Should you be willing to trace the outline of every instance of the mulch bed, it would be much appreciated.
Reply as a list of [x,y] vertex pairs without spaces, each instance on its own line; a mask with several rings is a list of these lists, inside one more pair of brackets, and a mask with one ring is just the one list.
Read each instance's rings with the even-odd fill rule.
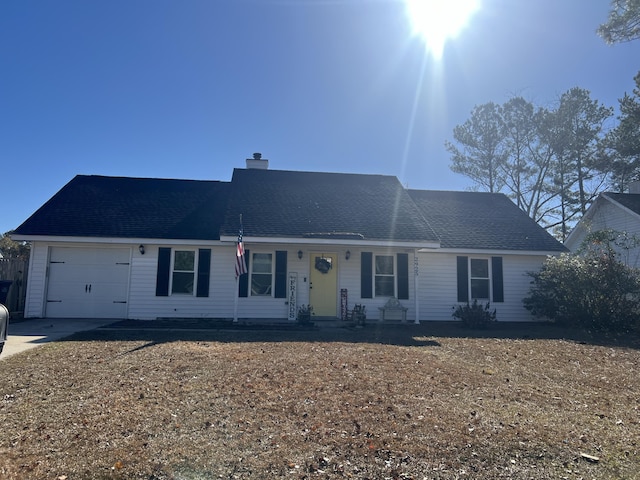
[[383,326],[372,324],[362,328],[325,328],[306,330],[189,328],[104,329],[83,333],[2,360],[3,381],[0,387],[0,479],[91,479],[318,478],[423,479],[640,478],[640,350],[636,339],[602,339],[542,325],[503,325],[484,332],[469,332],[448,324]]
[[231,319],[218,319],[196,318],[174,319],[168,318],[148,321],[132,320],[124,320],[115,322],[105,327],[106,329],[125,330],[229,330],[252,331],[278,330],[295,331],[302,331],[319,329],[314,323],[303,324],[295,322],[289,322],[285,319],[281,320],[271,320],[239,319],[236,323]]

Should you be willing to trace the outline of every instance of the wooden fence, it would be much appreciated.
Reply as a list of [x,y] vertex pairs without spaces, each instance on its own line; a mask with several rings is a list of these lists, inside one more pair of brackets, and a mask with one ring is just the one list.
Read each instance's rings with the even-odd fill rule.
[[26,290],[28,271],[28,260],[16,259],[6,259],[2,258],[0,261],[0,281],[11,281],[12,283],[9,289],[5,305],[14,316],[20,315],[24,311],[24,307],[26,298]]

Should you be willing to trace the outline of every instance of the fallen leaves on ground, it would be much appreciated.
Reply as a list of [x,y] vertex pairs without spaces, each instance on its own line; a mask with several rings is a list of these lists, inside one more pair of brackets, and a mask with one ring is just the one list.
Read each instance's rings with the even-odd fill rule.
[[533,337],[485,338],[438,333],[427,324],[297,332],[192,332],[187,334],[98,331],[47,345],[3,360],[0,393],[0,477],[8,479],[104,479],[304,478],[411,479],[639,478],[640,464],[640,350],[634,347],[551,338],[533,333]]

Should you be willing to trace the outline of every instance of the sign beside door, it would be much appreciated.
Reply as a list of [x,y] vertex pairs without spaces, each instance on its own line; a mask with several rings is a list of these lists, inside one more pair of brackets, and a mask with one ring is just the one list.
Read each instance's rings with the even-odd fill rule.
[[297,321],[297,273],[293,272],[289,274],[288,283],[288,321]]

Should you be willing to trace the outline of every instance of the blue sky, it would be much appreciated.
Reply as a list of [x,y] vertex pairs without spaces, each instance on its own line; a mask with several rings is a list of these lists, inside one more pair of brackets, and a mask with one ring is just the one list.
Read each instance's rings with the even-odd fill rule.
[[501,103],[514,95],[522,95],[539,105],[552,105],[562,93],[575,85],[590,90],[593,98],[617,108],[617,99],[633,89],[633,77],[640,69],[640,41],[608,47],[594,32],[609,12],[609,0],[482,0],[480,9],[456,39],[447,43],[441,61],[435,61],[413,34],[403,0],[4,0],[0,5],[0,186],[4,205],[0,214],[0,233],[15,228],[76,174],[229,180],[234,167],[244,168],[244,159],[260,151],[274,169],[391,174],[412,188],[455,190],[471,188],[471,181],[450,171],[444,140],[452,140],[453,127],[466,121],[473,106],[491,101]]

